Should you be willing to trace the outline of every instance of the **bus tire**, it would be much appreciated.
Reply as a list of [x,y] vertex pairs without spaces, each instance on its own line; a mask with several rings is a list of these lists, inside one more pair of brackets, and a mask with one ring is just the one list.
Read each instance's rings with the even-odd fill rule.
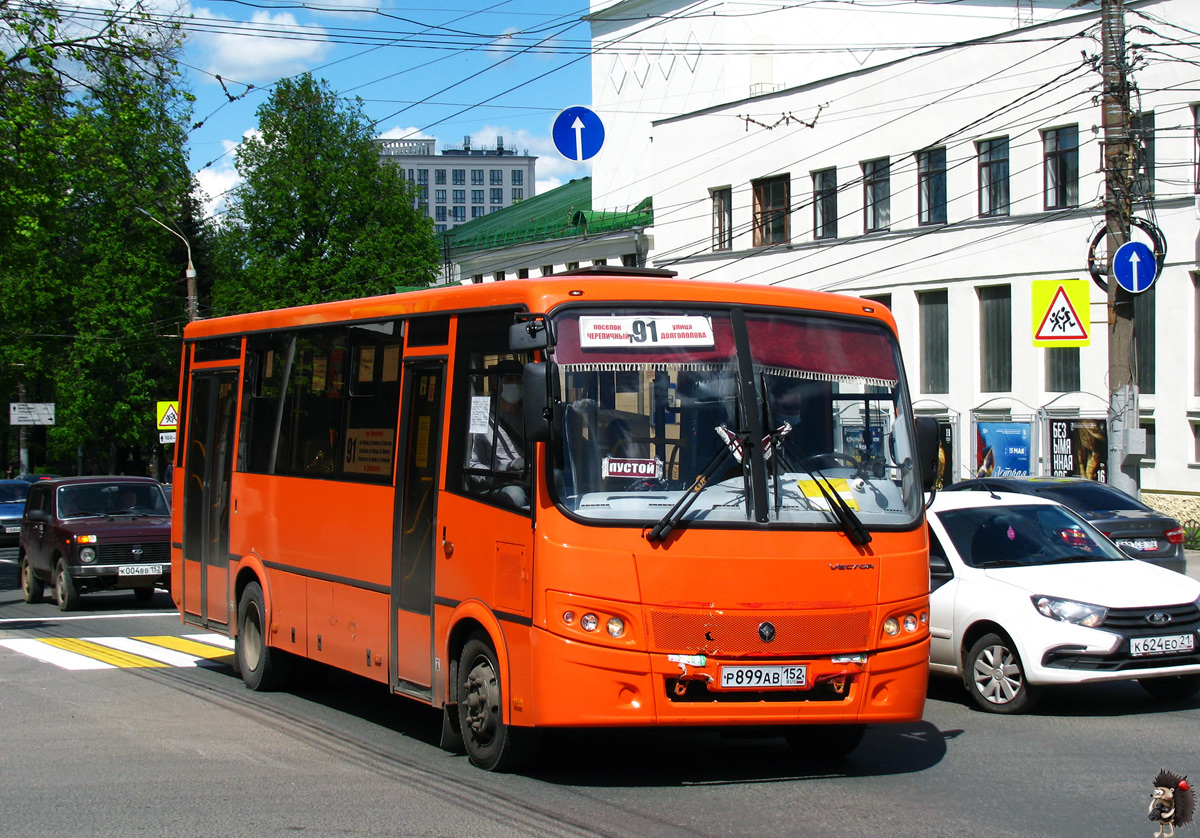
[[247,688],[256,691],[273,691],[285,687],[290,679],[293,660],[286,652],[270,647],[267,641],[267,626],[263,593],[259,583],[255,581],[245,586],[238,605],[238,632],[235,642],[235,658],[242,678]]
[[43,600],[44,584],[36,575],[26,559],[22,556],[19,561],[19,574],[24,602],[31,604],[39,603]]
[[458,709],[459,726],[468,758],[473,765],[488,771],[503,772],[516,770],[528,764],[537,755],[540,731],[505,724],[503,720],[504,699],[502,693],[497,655],[487,635],[476,633],[469,638],[462,651],[458,671]]
[[821,760],[834,760],[844,758],[857,748],[863,737],[866,728],[865,724],[818,724],[798,726],[785,733],[785,739],[795,754],[806,759]]

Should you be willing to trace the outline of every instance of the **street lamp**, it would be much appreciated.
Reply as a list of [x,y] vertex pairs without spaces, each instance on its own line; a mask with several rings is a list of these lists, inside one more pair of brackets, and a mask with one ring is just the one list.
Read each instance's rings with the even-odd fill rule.
[[187,285],[187,317],[189,322],[195,321],[198,317],[197,308],[197,295],[196,272],[194,268],[191,255],[190,244],[185,236],[176,228],[169,226],[161,221],[146,210],[140,207],[134,207],[140,212],[165,229],[182,240],[187,250],[187,267],[186,271]]

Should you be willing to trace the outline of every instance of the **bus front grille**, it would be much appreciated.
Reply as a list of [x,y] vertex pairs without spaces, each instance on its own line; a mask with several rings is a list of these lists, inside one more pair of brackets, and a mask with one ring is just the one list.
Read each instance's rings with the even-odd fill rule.
[[862,651],[869,647],[871,615],[868,610],[826,611],[805,613],[775,612],[735,612],[715,610],[651,609],[649,614],[650,646],[654,652],[746,656],[790,656]]

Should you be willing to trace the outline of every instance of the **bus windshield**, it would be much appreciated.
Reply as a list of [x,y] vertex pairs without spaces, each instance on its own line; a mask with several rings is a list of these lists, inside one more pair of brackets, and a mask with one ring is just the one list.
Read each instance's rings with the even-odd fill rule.
[[[675,508],[680,523],[730,525],[753,519],[802,526],[835,526],[846,519],[836,506],[867,527],[911,525],[919,517],[923,500],[907,418],[908,408],[896,341],[886,328],[875,321],[759,310],[733,311],[718,309],[656,310],[615,308],[596,310],[573,308],[554,317],[557,340],[552,352],[563,404],[561,426],[552,443],[554,494],[561,507],[581,518],[652,525]],[[766,510],[752,510],[753,469],[765,471]],[[761,455],[748,451],[757,432]]]

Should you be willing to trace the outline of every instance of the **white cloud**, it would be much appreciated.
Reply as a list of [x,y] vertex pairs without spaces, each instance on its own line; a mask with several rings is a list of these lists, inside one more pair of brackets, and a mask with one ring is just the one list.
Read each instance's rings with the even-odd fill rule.
[[[294,15],[287,12],[275,14],[265,11],[256,11],[249,22],[238,22],[219,17],[205,8],[197,8],[194,13],[197,20],[207,22],[218,21],[223,24],[221,33],[202,33],[191,36],[192,42],[207,55],[206,70],[230,80],[261,83],[269,82],[307,70],[318,63],[328,54],[333,45],[323,39],[327,33],[322,27],[298,23]],[[268,37],[281,31],[289,33],[288,38]]]
[[432,137],[421,129],[414,127],[393,127],[378,136],[382,139],[428,139]]
[[227,153],[213,164],[196,172],[195,176],[204,195],[203,207],[206,218],[223,214],[227,210],[230,191],[243,182],[234,165],[234,151],[239,143],[227,140],[221,142]]

